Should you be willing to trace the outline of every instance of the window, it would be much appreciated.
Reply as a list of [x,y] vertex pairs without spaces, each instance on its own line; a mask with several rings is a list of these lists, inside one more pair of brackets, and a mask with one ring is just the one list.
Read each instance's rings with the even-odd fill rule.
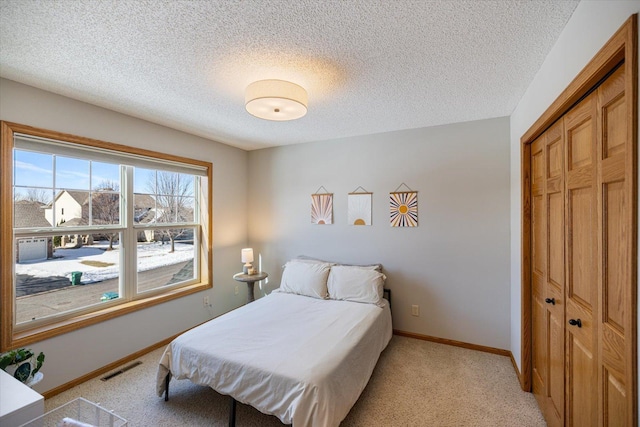
[[36,341],[207,288],[211,286],[211,163],[204,162],[2,122],[2,155],[0,193],[1,198],[2,234],[13,238],[0,240],[0,260],[2,267],[2,350]]

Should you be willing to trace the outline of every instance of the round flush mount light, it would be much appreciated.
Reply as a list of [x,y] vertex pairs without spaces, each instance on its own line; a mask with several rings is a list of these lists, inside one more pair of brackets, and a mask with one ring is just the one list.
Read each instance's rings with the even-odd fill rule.
[[297,119],[303,117],[307,112],[307,93],[305,89],[298,85],[287,81],[279,80],[261,80],[250,84],[246,89],[245,98],[245,106],[247,111],[254,116],[262,119],[276,121],[284,121]]

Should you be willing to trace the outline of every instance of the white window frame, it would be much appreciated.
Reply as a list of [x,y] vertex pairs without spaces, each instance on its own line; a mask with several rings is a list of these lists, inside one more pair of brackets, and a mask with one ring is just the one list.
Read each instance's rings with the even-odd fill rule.
[[[48,338],[212,287],[212,163],[206,162],[42,129],[1,121],[0,162],[0,234],[12,238],[0,239],[0,265],[2,269],[0,291],[2,313],[0,317],[1,327],[0,352]],[[99,161],[107,159],[121,164],[121,223],[117,225],[99,225],[64,228],[64,234],[95,234],[100,231],[121,232],[120,251],[120,286],[121,298],[82,308],[65,313],[16,325],[15,314],[15,238],[60,236],[61,227],[14,229],[13,212],[13,148],[25,149],[52,154],[83,158]],[[146,229],[162,229],[166,228],[194,228],[194,279],[141,292],[137,291],[137,274],[136,257],[130,254],[137,249],[137,232]],[[133,223],[133,172],[135,166],[158,170],[187,173],[197,176],[194,195],[196,219],[189,222],[155,224],[151,226]]]

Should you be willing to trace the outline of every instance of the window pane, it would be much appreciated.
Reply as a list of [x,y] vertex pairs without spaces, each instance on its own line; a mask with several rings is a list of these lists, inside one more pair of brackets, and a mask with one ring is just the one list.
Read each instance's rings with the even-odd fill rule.
[[41,188],[19,187],[14,187],[14,201],[23,201],[38,202],[43,205],[49,204],[53,199],[53,188]]
[[160,195],[175,196],[179,195],[182,188],[180,184],[180,174],[172,172],[158,171],[156,180],[157,184],[157,194]]
[[30,151],[14,150],[14,184],[18,186],[42,187],[53,188],[53,156],[48,154],[35,153]]
[[156,194],[156,181],[155,170],[151,170],[142,168],[134,168],[134,193]]
[[50,206],[44,201],[52,199],[52,190],[47,191],[42,189],[32,188],[16,188],[14,191],[14,228],[47,228],[51,226],[50,218],[47,218],[47,211],[51,212]]
[[[89,225],[89,201],[90,193],[87,191],[62,190],[57,193],[54,204],[55,212],[55,225],[62,227],[73,227]],[[47,218],[52,216],[53,207],[47,207],[46,212]]]
[[151,223],[156,222],[156,207],[155,200],[153,195],[145,194],[134,194],[134,224],[147,224]]
[[188,196],[194,196],[195,192],[195,176],[186,174],[179,174],[179,178],[181,191],[177,195],[185,197]]
[[90,176],[89,161],[87,160],[76,159],[60,156],[56,156],[56,178],[55,187],[58,189],[90,190]]
[[190,222],[194,221],[195,193],[196,176],[188,174],[165,171],[136,168],[134,172],[134,192],[140,200],[136,202],[136,213],[134,221],[140,224],[162,223],[166,224],[171,223]]
[[114,164],[92,161],[91,164],[91,176],[93,188],[102,188],[109,187],[114,190],[118,190],[121,188],[120,183],[120,165]]
[[181,197],[177,199],[178,213],[178,222],[191,222],[195,221],[194,210],[195,212],[195,201],[194,197]]
[[102,303],[119,297],[119,277],[121,276],[119,258],[119,235],[115,236],[111,251],[108,240],[97,241],[77,247],[79,241],[89,242],[93,236],[78,236],[39,237],[16,239],[17,250],[15,263],[16,279],[16,318],[18,324]]
[[138,235],[137,255],[138,275],[138,292],[142,292],[163,287],[195,278],[194,260],[196,247],[194,243],[194,228],[184,229],[156,230],[146,230]]
[[120,193],[116,191],[111,191],[107,189],[103,189],[92,193],[92,202],[91,206],[92,212],[91,221],[91,225],[103,225],[120,224]]
[[164,223],[171,223],[176,222],[177,208],[177,198],[172,196],[162,195],[158,195],[156,201],[157,199],[157,222]]

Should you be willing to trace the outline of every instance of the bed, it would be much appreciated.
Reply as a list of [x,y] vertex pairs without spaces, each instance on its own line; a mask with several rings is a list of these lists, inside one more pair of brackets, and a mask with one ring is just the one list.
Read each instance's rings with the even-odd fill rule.
[[[157,394],[167,398],[170,378],[187,379],[196,384],[207,386],[238,401],[252,406],[264,413],[276,416],[284,423],[299,426],[329,427],[338,426],[353,406],[368,382],[380,355],[391,339],[392,329],[389,303],[381,297],[384,275],[368,270],[348,270],[347,287],[337,288],[334,277],[345,276],[343,266],[296,263],[287,263],[280,288],[269,295],[212,320],[184,333],[168,345],[160,361],[157,377]],[[363,276],[379,278],[376,282],[358,283]],[[319,279],[313,275],[309,284],[309,269],[322,272]]]

